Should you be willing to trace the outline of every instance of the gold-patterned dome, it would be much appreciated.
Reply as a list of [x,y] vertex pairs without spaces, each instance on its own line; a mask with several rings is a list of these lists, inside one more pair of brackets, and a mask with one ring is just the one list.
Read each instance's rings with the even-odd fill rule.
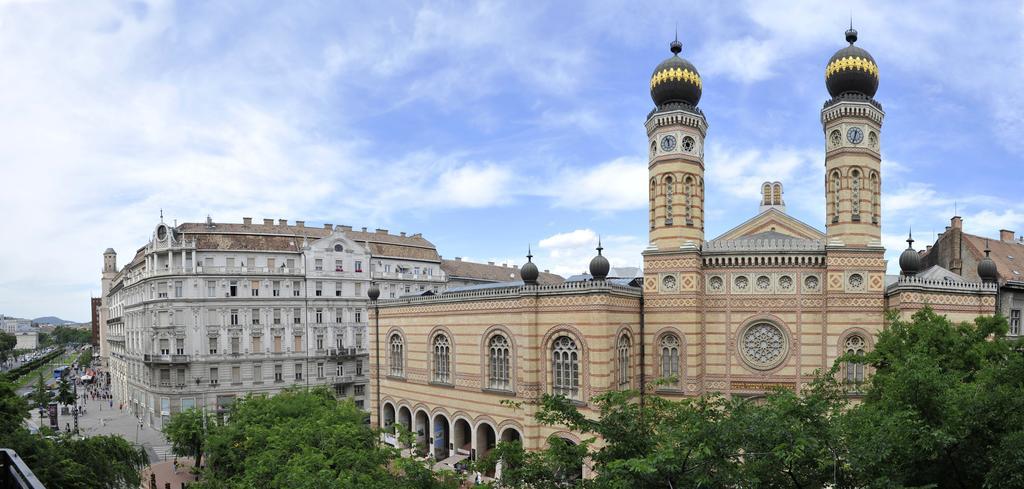
[[660,107],[669,103],[682,103],[696,106],[701,98],[702,90],[702,81],[696,68],[687,60],[679,56],[682,46],[679,41],[675,39],[670,45],[673,56],[660,63],[653,72],[650,83],[651,96],[656,105]]
[[826,86],[830,95],[836,97],[842,94],[851,92],[873,97],[877,90],[879,82],[879,74],[877,65],[871,55],[865,50],[854,45],[857,39],[857,31],[852,28],[846,31],[846,39],[850,44],[833,55],[826,66],[825,73]]

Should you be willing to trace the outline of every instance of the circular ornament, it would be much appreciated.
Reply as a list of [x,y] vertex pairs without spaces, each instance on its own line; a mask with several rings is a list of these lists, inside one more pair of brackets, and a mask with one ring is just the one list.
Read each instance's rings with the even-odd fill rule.
[[681,146],[684,151],[688,152],[692,152],[695,146],[695,142],[693,138],[689,136],[685,136],[682,140]]
[[675,290],[677,284],[675,276],[669,275],[663,277],[662,284],[663,289],[668,290]]
[[848,281],[849,285],[853,288],[858,289],[863,286],[863,276],[855,273],[850,275]]
[[665,135],[661,140],[661,147],[662,151],[667,152],[674,150],[676,146],[676,140],[675,136],[671,135]]
[[815,276],[809,276],[805,278],[804,284],[806,289],[811,290],[817,290],[819,283],[819,279]]
[[770,281],[769,277],[765,276],[759,276],[756,281],[756,285],[759,291],[767,291],[770,287]]
[[863,139],[863,130],[859,127],[855,126],[849,128],[847,132],[847,138],[850,143],[857,145],[861,143]]
[[782,276],[779,280],[779,285],[781,289],[786,290],[790,290],[793,285],[793,281],[792,277],[788,276]]
[[833,148],[839,147],[841,143],[841,133],[837,130],[833,130],[830,134],[830,143]]
[[781,364],[785,359],[788,353],[788,339],[786,333],[776,325],[767,322],[753,323],[742,331],[739,338],[739,350],[744,361],[753,368],[761,370],[769,370]]
[[739,276],[734,279],[734,284],[737,290],[747,290],[749,285],[749,281],[747,277],[743,276]]
[[709,281],[709,287],[714,291],[718,291],[722,290],[724,284],[722,278],[717,276],[713,276]]

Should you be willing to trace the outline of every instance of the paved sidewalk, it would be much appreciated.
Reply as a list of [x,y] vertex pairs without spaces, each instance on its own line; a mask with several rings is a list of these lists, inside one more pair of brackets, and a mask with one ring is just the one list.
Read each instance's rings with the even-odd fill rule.
[[169,482],[172,489],[178,489],[182,488],[182,483],[195,481],[195,477],[189,473],[193,463],[191,459],[183,458],[178,458],[179,464],[176,472],[174,467],[173,460],[164,462],[156,463],[143,470],[141,474],[143,487],[149,488],[151,481],[151,474],[156,476],[157,489],[164,489]]

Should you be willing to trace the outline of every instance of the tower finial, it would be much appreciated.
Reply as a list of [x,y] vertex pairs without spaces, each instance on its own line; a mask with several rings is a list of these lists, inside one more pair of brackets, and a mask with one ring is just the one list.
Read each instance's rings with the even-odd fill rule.
[[856,42],[857,38],[857,31],[853,28],[852,17],[852,8],[850,14],[850,27],[845,33],[846,40],[852,45]]
[[532,251],[531,246],[532,245],[528,244],[528,255],[527,253],[528,262],[532,262],[532,256],[533,258]]
[[603,250],[602,244],[601,243],[601,239],[599,235],[599,240],[598,245],[596,249],[598,251],[598,255],[601,255]]
[[912,237],[912,227],[908,227],[908,239],[906,240],[908,243],[908,247],[911,248],[914,241]]
[[163,222],[163,217],[164,219],[162,208],[161,208],[159,212],[160,218],[160,222]]
[[676,56],[680,53],[682,48],[682,44],[678,40],[678,21],[676,24],[675,35],[674,40],[670,44],[670,49]]

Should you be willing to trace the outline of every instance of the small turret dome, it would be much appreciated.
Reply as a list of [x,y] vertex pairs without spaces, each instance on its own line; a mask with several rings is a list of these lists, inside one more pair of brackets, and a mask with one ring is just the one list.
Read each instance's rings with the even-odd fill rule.
[[371,301],[375,301],[379,298],[380,294],[380,290],[376,283],[372,283],[367,293],[368,297]]
[[834,98],[846,93],[857,93],[872,97],[876,94],[879,82],[879,74],[877,65],[870,53],[863,49],[854,45],[857,39],[857,31],[851,27],[846,33],[846,39],[849,45],[836,52],[830,59],[826,67],[825,74],[826,86],[830,95]]
[[901,253],[899,260],[899,265],[904,276],[914,276],[921,270],[921,259],[919,254],[912,246],[913,242],[912,235],[908,235],[908,248]]
[[605,280],[607,277],[610,270],[610,262],[602,254],[603,248],[599,240],[598,246],[596,249],[599,254],[592,259],[589,265],[590,274],[594,280]]
[[532,252],[528,250],[527,263],[522,266],[520,270],[520,276],[525,285],[538,285],[539,272],[538,268],[532,261]]
[[994,261],[990,257],[990,251],[987,240],[986,242],[985,257],[980,260],[977,267],[977,272],[980,279],[986,283],[993,283],[998,282],[999,277],[997,267]]
[[679,56],[683,45],[677,39],[669,45],[673,56],[660,63],[653,72],[650,83],[651,96],[656,106],[660,107],[669,103],[682,103],[696,107],[701,97],[702,91],[702,83],[700,75],[694,65],[684,58]]

